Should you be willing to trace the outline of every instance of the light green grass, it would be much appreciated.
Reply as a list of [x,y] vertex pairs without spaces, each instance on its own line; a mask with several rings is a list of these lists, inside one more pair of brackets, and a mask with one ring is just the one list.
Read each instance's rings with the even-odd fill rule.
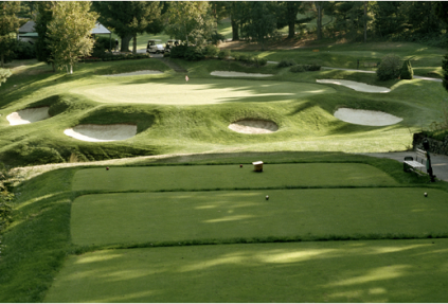
[[[77,198],[72,205],[71,222],[72,242],[77,245],[105,245],[171,242],[199,240],[226,240],[270,237],[281,238],[300,237],[304,238],[336,236],[353,237],[357,235],[403,235],[415,237],[424,237],[430,233],[441,234],[448,232],[448,223],[445,215],[448,211],[448,195],[444,191],[421,188],[393,188],[389,189],[327,189],[243,191],[149,193],[140,193],[89,195]],[[423,196],[423,192],[429,192],[428,199]],[[269,195],[269,200],[265,200],[265,195]]]
[[399,184],[385,173],[374,167],[364,164],[339,164],[335,163],[315,164],[264,164],[263,173],[253,172],[253,164],[245,163],[242,169],[237,165],[182,166],[117,167],[113,167],[108,171],[103,168],[82,169],[76,173],[72,183],[72,191],[98,191],[111,192],[134,191],[164,191],[180,190],[185,191],[192,190],[237,189],[291,187],[372,186],[395,186]]
[[149,80],[144,83],[131,84],[127,83],[117,84],[112,83],[107,86],[92,85],[73,90],[71,92],[80,94],[98,102],[111,104],[116,103],[131,103],[169,105],[197,105],[218,104],[222,103],[244,101],[262,102],[269,101],[269,102],[304,98],[316,94],[322,94],[334,92],[334,90],[326,86],[316,84],[302,83],[290,83],[283,81],[265,81],[260,84],[260,81],[254,80],[240,79],[237,81],[210,76],[210,79],[198,78],[191,77],[188,83],[183,79],[176,78],[171,81],[161,80]]
[[448,240],[425,240],[299,243],[280,244],[229,245],[100,251],[69,257],[46,297],[44,302],[193,302],[197,303],[212,302],[231,302],[235,303],[254,302],[298,303],[303,302],[331,303],[344,302],[385,302],[426,303],[445,302],[448,277],[448,266],[446,259]]
[[[340,71],[325,71],[306,73],[292,73],[285,69],[279,69],[272,65],[260,68],[248,67],[232,61],[208,60],[197,62],[172,60],[189,71],[190,81],[186,83],[183,74],[176,73],[156,59],[81,64],[76,67],[74,75],[44,73],[51,68],[30,60],[30,67],[22,67],[1,87],[4,107],[0,109],[0,160],[14,165],[51,163],[68,161],[73,152],[82,161],[113,159],[145,155],[176,153],[233,152],[314,151],[375,152],[399,151],[409,149],[412,141],[412,133],[428,127],[433,121],[441,121],[440,112],[446,104],[446,92],[440,84],[419,80],[379,83],[374,75]],[[65,129],[85,123],[94,124],[137,124],[137,135],[127,140],[108,143],[90,143],[70,138],[63,133]],[[336,119],[332,114],[340,107],[383,111],[404,119],[399,124],[386,127],[371,127],[348,124]],[[230,123],[244,118],[271,120],[279,126],[279,130],[271,134],[261,135],[240,134],[228,129]],[[37,106],[49,106],[52,118],[32,124],[10,127],[5,117],[16,110]],[[387,94],[364,93],[338,86],[317,84],[315,79],[341,78],[389,87],[393,91]],[[212,78],[209,73],[216,70],[276,74],[270,79],[232,79]],[[101,75],[147,69],[163,70],[165,74],[122,77],[105,77]]]

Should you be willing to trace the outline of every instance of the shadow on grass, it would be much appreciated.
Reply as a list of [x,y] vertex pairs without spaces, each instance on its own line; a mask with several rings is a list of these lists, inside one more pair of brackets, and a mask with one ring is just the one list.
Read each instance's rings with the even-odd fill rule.
[[445,257],[448,250],[448,240],[436,240],[369,241],[238,245],[202,246],[101,251],[70,257],[45,299],[48,302],[246,302],[409,302],[445,302],[448,273],[445,268]]

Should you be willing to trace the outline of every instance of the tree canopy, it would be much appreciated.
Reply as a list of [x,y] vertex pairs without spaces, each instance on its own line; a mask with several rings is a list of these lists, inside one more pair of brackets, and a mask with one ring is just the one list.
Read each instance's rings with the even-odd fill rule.
[[90,12],[91,2],[73,1],[57,1],[53,8],[53,18],[48,25],[48,46],[52,53],[52,59],[60,70],[66,65],[71,75],[73,72],[73,66],[78,60],[78,56],[88,56],[91,52],[94,42],[90,37],[90,34],[95,25],[97,16],[95,12]]
[[[165,5],[158,1],[93,1],[93,7],[99,14],[99,21],[120,37],[121,41],[121,52],[129,51],[129,43],[131,39],[136,37],[137,34],[145,32],[153,34],[157,34],[163,30],[161,16],[161,11]],[[136,41],[134,38],[134,53],[135,51]]]
[[1,1],[0,4],[0,67],[4,67],[5,56],[9,55],[13,53],[15,49],[17,44],[16,35],[18,31],[20,24],[20,19],[16,16],[20,11],[20,2],[6,1]]
[[210,37],[214,27],[214,22],[211,10],[211,6],[208,2],[198,1],[179,1],[177,2],[171,2],[169,7],[165,15],[166,20],[165,27],[165,33],[173,38],[183,40],[187,42],[191,41],[200,44]]

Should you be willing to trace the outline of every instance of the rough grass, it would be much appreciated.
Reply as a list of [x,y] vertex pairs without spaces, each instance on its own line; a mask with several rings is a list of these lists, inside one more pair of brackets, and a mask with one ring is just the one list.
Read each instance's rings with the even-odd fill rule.
[[334,242],[201,246],[101,251],[70,257],[55,281],[44,302],[243,302],[285,302],[289,303],[312,302],[411,302],[445,302],[447,283],[446,255],[448,240],[429,240]]
[[336,163],[314,164],[264,164],[263,173],[253,172],[253,165],[245,162],[242,169],[237,165],[181,166],[115,167],[111,167],[108,171],[104,168],[82,169],[75,174],[72,185],[72,191],[126,192],[131,191],[172,191],[176,190],[191,191],[222,189],[245,189],[299,187],[376,186],[397,186],[397,182],[385,173],[371,166],[364,164],[340,164]]

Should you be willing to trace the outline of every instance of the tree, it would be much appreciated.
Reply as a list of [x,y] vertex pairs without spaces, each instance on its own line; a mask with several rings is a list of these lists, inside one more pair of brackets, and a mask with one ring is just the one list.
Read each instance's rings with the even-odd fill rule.
[[37,4],[37,15],[35,21],[35,29],[38,35],[38,37],[35,46],[36,50],[36,54],[38,61],[42,61],[48,64],[52,65],[53,72],[55,72],[54,58],[49,47],[50,39],[47,32],[47,28],[48,24],[52,21],[53,17],[53,10],[56,3],[55,1],[38,1]]
[[6,79],[10,77],[12,74],[10,70],[6,69],[1,69],[0,67],[0,85],[1,87],[1,83],[6,82]]
[[1,1],[0,4],[0,67],[4,67],[5,56],[10,55],[14,52],[17,44],[16,36],[20,25],[20,19],[16,15],[20,10],[20,2],[6,1]]
[[66,65],[71,75],[73,72],[73,66],[78,60],[79,56],[89,56],[93,47],[94,41],[90,36],[91,31],[95,25],[97,16],[95,12],[90,12],[91,3],[78,1],[60,1],[55,4],[53,8],[53,18],[48,25],[48,38],[49,47],[52,53],[52,59],[60,70]]
[[242,31],[246,37],[251,38],[261,43],[263,50],[264,48],[264,44],[267,38],[275,32],[277,20],[274,14],[274,8],[272,3],[268,2],[259,1],[257,2],[248,2],[248,10],[244,22],[242,26]]
[[448,2],[446,1],[436,1],[438,2],[434,2],[433,5],[434,11],[436,16],[445,23],[446,29],[448,34]]
[[201,44],[205,43],[206,39],[210,38],[213,30],[213,17],[211,12],[211,8],[208,2],[198,1],[180,1],[176,2],[172,2],[166,13],[165,33],[169,35],[172,38],[178,39],[186,41],[188,46],[189,40],[193,40],[197,44]]
[[305,6],[306,2],[298,1],[280,1],[275,3],[277,4],[277,8],[278,9],[274,10],[276,17],[277,25],[277,29],[281,29],[285,26],[288,26],[288,38],[293,38],[295,35],[295,29],[296,25],[308,22],[315,18],[312,17],[299,19],[297,19],[298,13],[304,13],[306,5]]
[[125,52],[129,51],[129,43],[132,38],[134,38],[134,54],[136,51],[136,38],[137,34],[146,32],[147,33],[155,34],[160,33],[163,29],[163,24],[161,18],[161,10],[167,5],[163,2],[155,1],[94,1],[93,4],[94,9],[100,14],[99,21],[105,26],[109,28],[121,38],[121,51]]

